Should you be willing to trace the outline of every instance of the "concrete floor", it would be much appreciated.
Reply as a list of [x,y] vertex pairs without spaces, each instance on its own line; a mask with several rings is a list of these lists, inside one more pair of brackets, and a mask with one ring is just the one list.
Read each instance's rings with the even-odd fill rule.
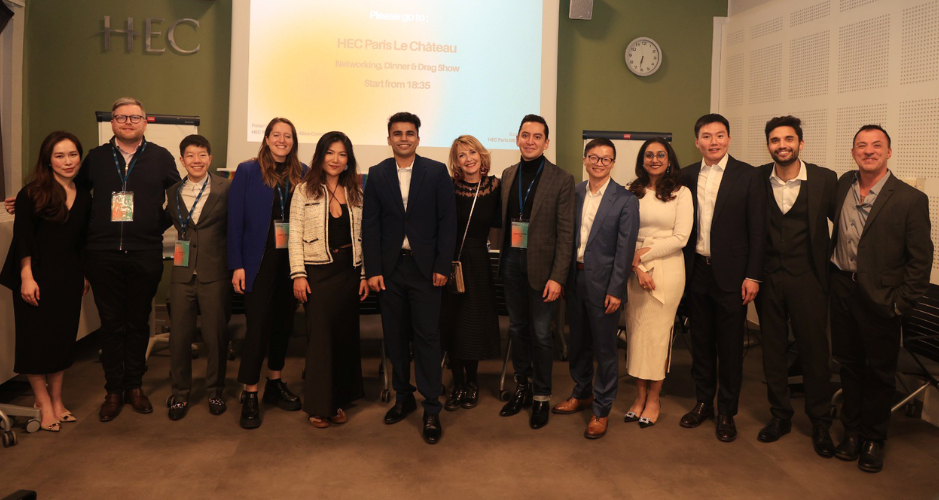
[[[695,429],[679,428],[678,418],[694,404],[689,353],[678,342],[658,424],[645,430],[621,420],[635,395],[635,387],[621,366],[620,390],[607,436],[595,442],[582,437],[590,412],[567,416],[552,415],[548,427],[531,431],[525,413],[509,418],[498,417],[499,361],[484,362],[480,367],[481,397],[477,409],[443,413],[444,436],[437,446],[428,446],[420,439],[420,411],[393,427],[380,422],[389,405],[379,402],[378,343],[363,343],[367,398],[348,410],[349,422],[341,427],[315,429],[306,422],[305,414],[264,407],[264,425],[250,432],[239,427],[237,360],[229,363],[228,410],[222,417],[209,415],[202,388],[194,391],[194,406],[183,421],[169,421],[162,405],[170,391],[167,351],[152,355],[144,387],[157,410],[151,415],[135,414],[128,406],[116,420],[104,425],[96,417],[103,394],[103,378],[93,338],[80,342],[78,359],[65,376],[66,404],[80,420],[57,433],[18,431],[19,446],[0,450],[0,497],[21,489],[37,490],[40,498],[496,498],[855,498],[938,498],[939,430],[926,422],[896,414],[892,418],[884,472],[865,474],[852,463],[820,458],[812,452],[808,419],[797,413],[792,433],[773,445],[758,442],[755,435],[768,418],[758,346],[747,353],[737,441],[727,444],[715,440],[712,422]],[[302,394],[302,339],[294,337],[284,377],[293,391]],[[554,403],[568,396],[572,386],[565,361],[554,362]],[[25,382],[12,382],[0,387],[0,402],[33,403]],[[195,387],[202,385],[205,359],[194,361]],[[838,441],[842,428],[836,422],[832,434]]]

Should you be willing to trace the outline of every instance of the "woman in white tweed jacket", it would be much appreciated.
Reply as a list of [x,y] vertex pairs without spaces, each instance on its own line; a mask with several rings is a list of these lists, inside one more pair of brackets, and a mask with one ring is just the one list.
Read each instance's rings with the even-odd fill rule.
[[323,135],[317,144],[309,171],[294,193],[290,211],[291,228],[288,241],[291,276],[294,282],[294,295],[304,304],[308,341],[303,409],[310,415],[309,422],[318,429],[345,423],[347,418],[342,408],[364,395],[359,346],[359,302],[369,296],[362,264],[361,227],[363,197],[351,141],[343,132],[330,132]]

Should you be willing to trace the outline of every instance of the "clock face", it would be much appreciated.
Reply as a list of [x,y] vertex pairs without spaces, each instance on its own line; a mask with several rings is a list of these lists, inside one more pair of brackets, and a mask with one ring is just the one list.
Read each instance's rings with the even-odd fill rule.
[[658,70],[661,65],[662,59],[662,53],[658,43],[651,39],[646,37],[639,37],[632,41],[628,46],[625,53],[625,61],[627,66],[632,72],[638,76],[648,76],[653,74]]

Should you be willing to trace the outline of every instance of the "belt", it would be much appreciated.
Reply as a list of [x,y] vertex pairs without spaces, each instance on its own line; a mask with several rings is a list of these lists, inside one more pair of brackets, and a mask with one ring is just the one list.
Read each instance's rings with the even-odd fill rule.
[[707,256],[705,256],[701,254],[696,254],[696,261],[701,262],[708,266],[712,266],[711,258]]
[[584,263],[577,262],[576,265],[576,269],[581,271],[585,270],[585,268]]
[[408,249],[401,249],[400,254],[402,256],[412,256],[412,250]]
[[343,250],[349,250],[353,247],[351,243],[350,244],[344,245],[340,247],[331,248],[329,249],[331,253],[336,254]]
[[854,282],[857,282],[857,272],[844,271],[837,267],[836,265],[832,264],[831,269],[833,273],[837,274],[849,279]]

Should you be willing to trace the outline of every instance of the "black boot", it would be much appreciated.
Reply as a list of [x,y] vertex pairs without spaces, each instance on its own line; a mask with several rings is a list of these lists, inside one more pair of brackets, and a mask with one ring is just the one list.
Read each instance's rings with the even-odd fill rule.
[[520,412],[522,408],[531,406],[533,396],[531,387],[527,382],[518,382],[515,393],[507,403],[503,407],[500,412],[500,416],[505,417],[515,415]]
[[444,406],[444,409],[448,411],[454,411],[459,409],[463,403],[466,394],[465,387],[458,385],[453,388],[448,397]]
[[465,395],[462,404],[462,408],[467,409],[471,409],[477,406],[478,402],[478,397],[479,389],[477,384],[473,382],[469,382],[465,388]]
[[262,422],[259,407],[257,392],[249,392],[245,391],[240,422],[240,424],[243,428],[248,429],[256,428],[260,426]]
[[280,408],[286,411],[299,411],[302,405],[299,397],[289,391],[285,383],[280,379],[268,379],[264,392],[263,401],[268,404],[275,404]]

